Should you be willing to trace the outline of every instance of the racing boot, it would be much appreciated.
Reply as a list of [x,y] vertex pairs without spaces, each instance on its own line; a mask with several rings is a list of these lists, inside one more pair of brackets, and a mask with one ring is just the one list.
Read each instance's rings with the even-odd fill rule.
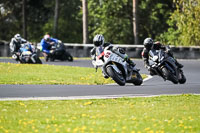
[[108,78],[109,78],[107,75],[102,72],[103,77],[107,79]]
[[102,73],[103,77],[107,79],[108,77],[109,79],[109,77],[105,72],[103,68],[100,69],[102,69]]
[[150,71],[149,71],[151,76],[157,75],[156,74],[156,73],[151,67]]

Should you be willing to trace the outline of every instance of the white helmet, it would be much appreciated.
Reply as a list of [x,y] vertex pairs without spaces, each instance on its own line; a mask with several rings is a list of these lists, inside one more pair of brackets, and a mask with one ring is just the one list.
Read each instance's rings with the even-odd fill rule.
[[20,34],[16,34],[14,37],[17,41],[21,41],[21,37]]
[[93,39],[93,44],[97,47],[104,44],[104,39],[103,35],[99,34],[97,34]]
[[47,34],[45,35],[44,36],[44,40],[46,41],[50,41],[50,36],[51,35]]

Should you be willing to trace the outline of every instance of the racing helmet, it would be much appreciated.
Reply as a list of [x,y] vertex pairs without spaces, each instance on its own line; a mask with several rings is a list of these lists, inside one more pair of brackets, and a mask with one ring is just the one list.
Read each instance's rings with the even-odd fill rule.
[[103,35],[99,34],[95,35],[95,37],[93,38],[93,42],[94,46],[98,47],[99,46],[103,45],[104,43],[104,39]]
[[48,42],[49,40],[50,42],[50,36],[51,35],[48,34],[44,35],[44,40]]
[[151,38],[146,38],[143,43],[144,47],[148,49],[150,49],[152,47],[153,43],[153,39]]
[[17,41],[21,41],[21,37],[20,34],[16,34],[14,37]]

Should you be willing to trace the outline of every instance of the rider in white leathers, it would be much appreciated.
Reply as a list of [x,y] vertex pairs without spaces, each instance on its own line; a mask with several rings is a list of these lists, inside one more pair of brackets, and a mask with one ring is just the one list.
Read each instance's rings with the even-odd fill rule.
[[[103,52],[106,47],[110,47],[108,48],[112,50],[111,51],[115,53],[124,59],[129,65],[134,66],[136,65],[130,60],[130,59],[127,54],[126,54],[124,49],[117,46],[113,46],[112,44],[107,42],[108,43],[104,43],[104,39],[103,35],[99,34],[98,34],[93,38],[93,42],[94,46],[92,50],[90,51],[92,60],[95,61],[96,61],[96,58]],[[105,74],[103,71],[103,76],[106,78],[108,78]],[[94,67],[96,67],[95,65]]]

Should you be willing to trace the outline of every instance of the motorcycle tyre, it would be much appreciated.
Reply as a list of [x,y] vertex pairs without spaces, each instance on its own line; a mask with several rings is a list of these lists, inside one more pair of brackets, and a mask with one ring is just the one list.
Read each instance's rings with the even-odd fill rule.
[[36,64],[42,64],[42,62],[39,57],[36,59]]
[[133,84],[136,86],[140,86],[143,82],[142,76],[141,76],[139,72],[136,73],[137,78],[133,79]]
[[[121,74],[121,78],[120,78],[118,73],[110,66],[106,68],[106,70],[108,74],[118,85],[123,86],[124,86],[126,82],[123,76]],[[123,79],[122,80],[122,78],[123,78]]]
[[172,74],[168,71],[166,67],[163,67],[162,70],[163,74],[167,79],[168,80],[169,80],[175,84],[179,83],[178,82],[177,78]]
[[182,84],[184,84],[186,82],[186,78],[184,74],[183,73],[182,71],[181,74],[181,79],[179,79],[179,83]]
[[67,54],[67,51],[65,55],[67,60],[71,62],[73,61],[73,57],[68,53]]

